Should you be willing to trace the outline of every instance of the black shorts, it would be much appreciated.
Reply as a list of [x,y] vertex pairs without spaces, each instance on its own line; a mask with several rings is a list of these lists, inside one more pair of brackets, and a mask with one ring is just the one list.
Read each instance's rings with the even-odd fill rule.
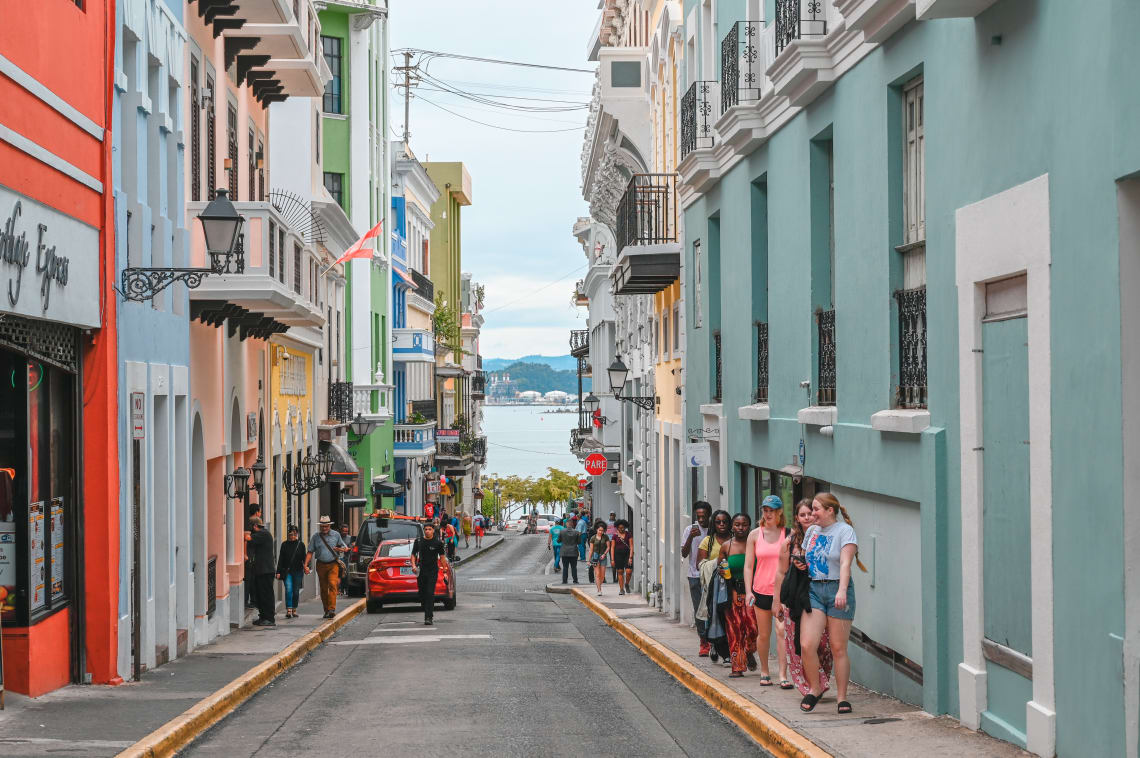
[[765,611],[771,611],[773,603],[773,595],[763,594],[753,591],[753,593],[755,600],[755,607]]
[[630,568],[629,563],[630,555],[630,551],[614,551],[613,569],[618,570],[625,570]]

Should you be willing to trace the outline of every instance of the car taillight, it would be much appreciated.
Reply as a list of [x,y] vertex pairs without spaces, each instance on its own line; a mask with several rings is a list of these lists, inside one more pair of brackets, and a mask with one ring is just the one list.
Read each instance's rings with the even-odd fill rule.
[[404,565],[406,566],[410,566],[413,565],[412,560],[410,559],[408,559],[404,561]]
[[358,555],[360,551],[360,550],[358,545],[354,545],[352,549],[352,551],[354,555]]

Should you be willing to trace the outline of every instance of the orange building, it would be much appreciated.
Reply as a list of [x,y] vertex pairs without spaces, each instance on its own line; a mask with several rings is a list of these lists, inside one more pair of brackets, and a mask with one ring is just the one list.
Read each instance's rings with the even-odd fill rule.
[[111,54],[115,47],[114,3],[95,0],[64,0],[47,3],[23,3],[0,24],[0,260],[0,514],[0,610],[4,688],[35,696],[76,681],[116,682],[119,498],[118,464],[106,451],[117,449],[116,299],[111,286],[115,274],[111,182]]

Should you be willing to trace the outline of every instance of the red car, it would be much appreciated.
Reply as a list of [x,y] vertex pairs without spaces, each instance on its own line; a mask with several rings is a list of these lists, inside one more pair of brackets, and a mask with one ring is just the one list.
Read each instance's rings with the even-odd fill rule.
[[[382,542],[368,568],[366,587],[366,607],[368,613],[378,613],[384,604],[419,602],[418,586],[411,555],[413,539],[396,539]],[[442,602],[445,610],[455,609],[457,598],[455,575],[450,562],[444,557],[440,561],[435,593],[435,602]]]

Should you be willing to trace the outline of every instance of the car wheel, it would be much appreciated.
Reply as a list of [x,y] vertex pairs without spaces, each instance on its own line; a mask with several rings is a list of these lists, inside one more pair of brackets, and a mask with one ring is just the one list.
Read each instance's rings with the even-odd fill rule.
[[456,606],[457,602],[457,595],[449,598],[445,598],[443,602],[443,606],[444,610],[454,610]]
[[383,604],[381,600],[377,598],[368,598],[366,602],[366,609],[367,613],[372,614],[379,613]]

